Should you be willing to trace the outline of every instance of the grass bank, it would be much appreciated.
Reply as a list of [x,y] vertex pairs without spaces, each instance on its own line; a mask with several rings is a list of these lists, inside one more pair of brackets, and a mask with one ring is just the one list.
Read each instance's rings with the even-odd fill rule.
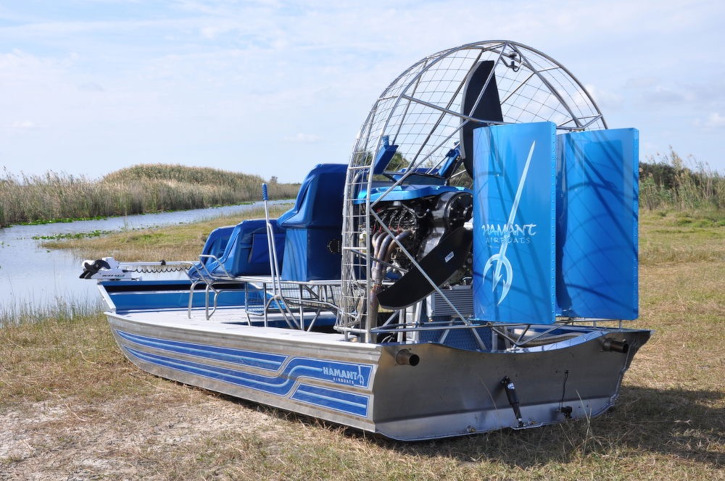
[[[261,185],[264,181],[262,177],[208,168],[198,168],[175,165],[154,164],[150,165],[139,165],[114,172],[96,181],[85,177],[53,172],[42,175],[13,175],[5,170],[0,178],[0,227],[12,224],[59,221],[70,219],[90,218],[203,208],[224,205],[232,205],[261,199]],[[296,196],[299,185],[270,182],[269,193],[271,199],[288,199]]]
[[[641,218],[640,319],[636,325],[656,330],[651,340],[639,353],[625,377],[617,408],[599,418],[525,431],[503,431],[470,437],[405,444],[393,442],[252,403],[235,400],[147,375],[128,363],[115,345],[102,315],[76,313],[17,323],[0,331],[0,478],[7,479],[352,479],[366,480],[397,479],[649,479],[654,480],[725,479],[725,359],[722,355],[722,324],[725,314],[725,227],[721,218],[677,211],[644,211]],[[118,258],[132,260],[138,242],[159,248],[167,241],[160,237],[145,240],[133,239],[118,247]],[[189,237],[192,244],[202,242],[193,226],[181,226],[175,239]]]
[[[96,259],[109,256],[125,262],[172,260],[198,260],[199,255],[210,232],[219,226],[236,224],[246,219],[264,218],[264,208],[248,210],[242,214],[219,217],[192,224],[182,224],[168,227],[125,230],[91,238],[56,239],[42,242],[40,246],[50,249],[71,249],[79,259]],[[286,205],[274,205],[269,208],[270,217],[275,218],[288,210],[292,204]]]

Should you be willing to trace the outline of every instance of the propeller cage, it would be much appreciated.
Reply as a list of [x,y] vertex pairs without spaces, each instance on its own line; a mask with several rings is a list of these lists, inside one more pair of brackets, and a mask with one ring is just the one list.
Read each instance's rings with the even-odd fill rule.
[[[371,109],[360,130],[349,162],[344,195],[342,251],[342,288],[341,311],[337,326],[341,331],[358,333],[371,342],[371,330],[379,323],[377,295],[395,283],[395,278],[420,267],[420,263],[450,233],[470,219],[472,168],[471,139],[474,128],[489,125],[549,121],[555,123],[559,132],[606,128],[606,124],[596,104],[581,84],[560,64],[543,53],[519,43],[508,41],[483,41],[442,51],[418,61],[401,74],[384,90]],[[439,289],[422,268],[430,292]],[[465,278],[465,268],[459,276]]]

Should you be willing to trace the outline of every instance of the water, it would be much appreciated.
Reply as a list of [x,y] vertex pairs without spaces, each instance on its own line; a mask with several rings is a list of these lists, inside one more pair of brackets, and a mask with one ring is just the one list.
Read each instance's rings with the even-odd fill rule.
[[[78,279],[82,269],[81,260],[67,250],[49,250],[39,246],[42,241],[32,239],[38,236],[55,236],[61,234],[90,233],[97,230],[114,231],[194,222],[225,215],[233,215],[260,207],[262,202],[251,204],[165,213],[118,217],[96,220],[28,226],[12,226],[0,230],[0,316],[22,312],[40,312],[58,305],[95,306],[101,309],[100,297],[95,281]],[[271,204],[290,201],[276,201]]]

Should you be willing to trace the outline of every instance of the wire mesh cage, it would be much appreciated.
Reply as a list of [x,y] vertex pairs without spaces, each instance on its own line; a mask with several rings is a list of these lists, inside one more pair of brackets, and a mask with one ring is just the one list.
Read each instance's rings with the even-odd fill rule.
[[[559,132],[606,128],[606,123],[596,104],[579,81],[563,66],[548,56],[530,47],[512,41],[482,41],[438,52],[415,63],[394,80],[377,99],[362,126],[350,159],[346,182],[343,223],[342,310],[338,327],[370,329],[373,321],[366,323],[368,315],[375,312],[375,285],[373,278],[375,266],[386,260],[376,257],[374,235],[381,230],[391,235],[399,233],[375,214],[375,205],[384,201],[395,186],[404,184],[409,175],[437,172],[450,157],[451,149],[457,148],[462,160],[445,183],[470,182],[471,166],[466,163],[466,132],[473,128],[487,125],[549,121],[555,123]],[[375,197],[370,195],[381,173],[375,164],[381,150],[390,144],[397,147],[392,164],[402,175],[390,178],[392,185]],[[415,262],[415,255],[407,251],[403,243],[395,241],[398,248]]]

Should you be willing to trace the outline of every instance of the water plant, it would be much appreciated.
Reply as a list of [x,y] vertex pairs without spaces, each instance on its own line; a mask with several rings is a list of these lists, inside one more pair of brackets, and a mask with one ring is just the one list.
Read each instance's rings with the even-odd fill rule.
[[[246,212],[234,215],[210,218],[199,222],[162,227],[154,227],[138,229],[125,228],[118,232],[106,233],[96,236],[55,236],[42,242],[42,247],[52,249],[71,249],[80,259],[94,259],[111,255],[120,260],[128,262],[138,261],[179,260],[196,260],[209,233],[218,226],[236,224],[245,219],[264,218],[263,208],[255,208]],[[290,208],[290,204],[270,205],[270,216],[277,217]]]
[[68,233],[63,233],[52,235],[40,235],[32,236],[32,240],[54,240],[73,239],[77,239],[97,237],[111,233],[111,231],[101,230],[95,230],[90,232]]

